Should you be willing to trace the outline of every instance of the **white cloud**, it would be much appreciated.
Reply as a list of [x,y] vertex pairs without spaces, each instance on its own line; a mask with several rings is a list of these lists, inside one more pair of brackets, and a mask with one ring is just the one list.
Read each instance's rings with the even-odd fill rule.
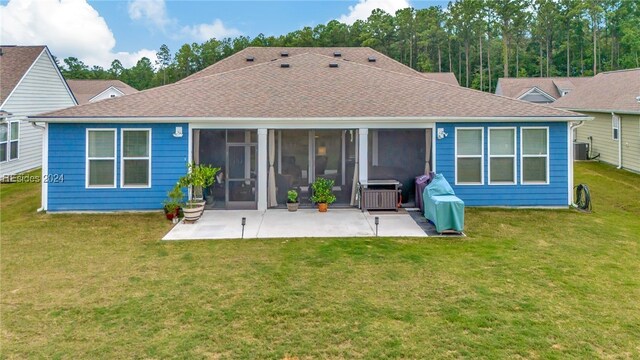
[[183,26],[178,26],[178,20],[169,16],[167,9],[165,0],[132,0],[128,6],[129,17],[133,20],[138,21],[142,21],[152,30],[159,30],[175,39],[187,39],[195,41],[206,41],[212,38],[222,39],[226,37],[234,37],[243,34],[238,29],[226,27],[221,19],[216,19],[211,23],[205,23]]
[[165,32],[166,26],[176,22],[175,19],[169,19],[167,12],[166,5],[164,0],[134,0],[129,3],[128,10],[129,17],[133,20],[142,20]]
[[407,0],[360,0],[355,6],[349,6],[349,13],[345,15],[341,15],[338,20],[341,22],[351,25],[358,20],[365,20],[370,16],[372,11],[379,8],[392,15],[398,10],[411,6]]
[[210,24],[202,24],[191,26],[186,26],[182,28],[181,33],[186,36],[199,41],[206,41],[212,38],[221,39],[228,37],[233,37],[243,34],[238,29],[232,28],[227,28],[220,19],[216,19]]
[[113,52],[116,41],[104,18],[90,5],[84,0],[11,0],[5,6],[0,5],[0,41],[4,44],[27,45],[48,45],[53,54],[62,59],[71,56],[76,57],[89,66],[96,65],[108,68],[114,59],[119,59],[126,68],[135,64],[141,57],[146,56],[155,61],[155,50],[142,49],[133,53],[125,52]]

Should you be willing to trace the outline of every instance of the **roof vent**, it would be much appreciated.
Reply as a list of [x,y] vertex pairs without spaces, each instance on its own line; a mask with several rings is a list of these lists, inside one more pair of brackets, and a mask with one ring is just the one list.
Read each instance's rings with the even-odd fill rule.
[[289,68],[290,66],[291,65],[287,63],[284,63],[280,64],[280,67],[283,68]]
[[288,57],[289,55],[290,54],[286,51],[282,51],[281,53],[280,51],[280,56],[283,57]]
[[329,66],[331,68],[337,68],[339,67],[338,63],[330,63]]
[[253,62],[255,59],[255,57],[251,56],[247,56],[246,59],[247,62]]
[[374,56],[370,56],[369,58],[368,56],[368,62],[376,62],[376,58]]
[[341,52],[336,51],[336,52],[333,53],[333,56],[336,57],[340,57],[342,56]]

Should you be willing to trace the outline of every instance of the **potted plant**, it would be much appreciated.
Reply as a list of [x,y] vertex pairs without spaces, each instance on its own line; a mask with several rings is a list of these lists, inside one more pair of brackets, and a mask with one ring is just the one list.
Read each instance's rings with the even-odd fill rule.
[[318,204],[318,208],[320,212],[326,212],[329,204],[333,203],[336,199],[336,197],[333,193],[333,189],[334,181],[329,179],[322,178],[318,178],[312,185],[313,194],[311,197],[311,201]]
[[292,189],[288,191],[287,196],[287,205],[288,211],[293,212],[297,211],[299,206],[298,195],[297,191]]
[[206,202],[203,199],[203,189],[211,185],[215,182],[215,176],[220,170],[220,168],[215,168],[208,165],[197,165],[191,162],[188,166],[188,173],[180,178],[177,185],[179,187],[186,187],[191,188],[191,200],[186,203],[182,210],[183,211],[185,220],[192,222],[196,221],[202,216]]
[[180,212],[184,195],[181,188],[179,186],[175,186],[172,190],[167,193],[167,199],[163,203],[163,208],[167,219],[172,220],[180,217]]
[[192,200],[199,201],[203,201],[203,189],[208,187],[215,183],[216,174],[221,170],[219,167],[213,167],[209,165],[197,165],[194,163],[188,163],[188,170],[187,174],[181,177],[178,184],[183,187],[191,187],[192,193]]

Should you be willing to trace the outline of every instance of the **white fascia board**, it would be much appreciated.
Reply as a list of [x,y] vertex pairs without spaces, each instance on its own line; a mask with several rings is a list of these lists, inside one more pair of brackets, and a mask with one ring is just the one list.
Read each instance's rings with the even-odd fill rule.
[[42,56],[42,53],[46,52],[46,46],[43,50],[36,58],[15,86],[9,94],[5,99],[5,100],[0,106],[0,108],[4,108],[4,107],[9,99],[13,94],[19,87],[27,75],[35,65],[40,57]]
[[519,97],[517,98],[520,100],[525,97],[525,96],[530,94],[535,91],[547,98],[553,102],[557,100],[557,99],[552,96],[541,89],[535,86],[529,90]]
[[90,102],[97,97],[112,89],[120,93],[120,96],[125,95],[124,92],[113,86],[109,86],[109,87],[99,93],[88,100],[88,102]]
[[296,128],[301,129],[307,128],[320,129],[325,128],[338,129],[342,128],[349,129],[361,127],[378,128],[433,128],[436,122],[449,123],[460,123],[481,122],[488,123],[511,122],[560,122],[593,120],[592,116],[539,116],[527,117],[523,116],[511,117],[437,117],[433,116],[421,117],[326,117],[304,118],[262,118],[232,117],[54,117],[32,116],[28,121],[37,122],[74,123],[142,123],[148,122],[155,123],[189,123],[198,128],[227,128],[231,127],[239,129],[248,128],[266,127],[276,129]]

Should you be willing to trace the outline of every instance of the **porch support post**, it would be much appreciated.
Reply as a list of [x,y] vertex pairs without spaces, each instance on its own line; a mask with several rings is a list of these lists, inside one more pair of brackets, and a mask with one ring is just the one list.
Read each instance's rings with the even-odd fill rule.
[[362,183],[366,183],[368,180],[368,164],[369,160],[368,155],[368,129],[364,128],[358,129],[358,142],[359,170],[359,178],[358,180]]
[[267,144],[268,142],[267,137],[268,129],[257,129],[258,137],[258,141],[257,178],[257,210],[264,211],[267,209],[268,176],[267,159]]

